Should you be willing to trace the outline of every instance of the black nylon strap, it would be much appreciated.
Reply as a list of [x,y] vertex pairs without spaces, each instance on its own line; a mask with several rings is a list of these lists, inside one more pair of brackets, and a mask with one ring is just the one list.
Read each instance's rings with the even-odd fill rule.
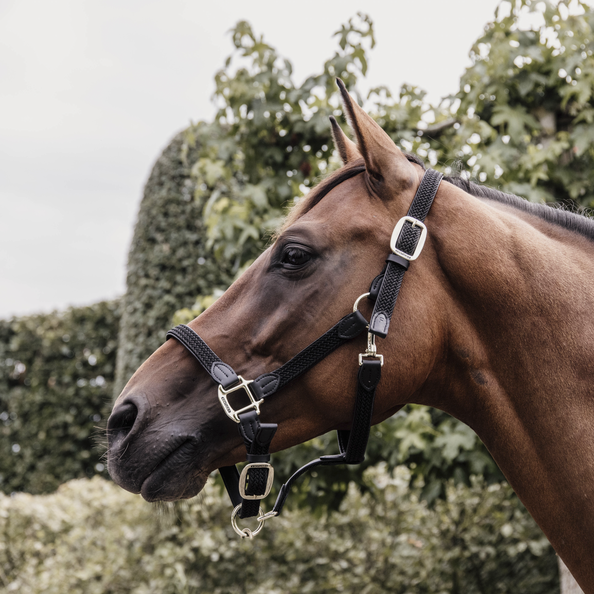
[[388,263],[385,270],[381,287],[374,308],[370,323],[370,332],[382,338],[387,336],[388,330],[398,294],[402,285],[405,269],[396,264],[392,264]]
[[240,475],[235,465],[219,468],[219,471],[231,500],[234,507],[243,503],[243,500],[240,495],[239,490],[239,481]]
[[[395,305],[408,264],[404,265],[401,260],[407,261],[400,256],[393,258],[391,254],[388,258],[381,285],[370,321],[370,332],[382,338],[386,338]],[[410,207],[407,215],[423,222],[430,209],[442,179],[442,174],[429,168],[425,173]],[[409,255],[413,254],[421,234],[421,229],[406,221],[396,243],[397,249]]]
[[[269,446],[277,428],[277,424],[261,424],[256,413],[253,411],[241,416],[240,433],[244,439],[248,453],[248,462],[270,462]],[[218,469],[234,507],[242,505],[238,515],[242,518],[253,517],[259,515],[260,500],[248,500],[242,498],[239,491],[240,475],[236,466],[229,466]],[[269,469],[253,468],[249,470],[249,477],[246,491],[247,495],[260,495],[264,493],[267,482]]]
[[[353,416],[352,426],[347,435],[343,435],[342,442],[346,444],[345,457],[346,463],[351,464],[363,462],[370,432],[374,401],[376,388],[381,378],[381,364],[379,359],[364,359],[359,369],[357,395]],[[339,437],[339,445],[341,440]]]
[[260,399],[269,396],[281,388],[293,379],[307,371],[343,344],[358,336],[367,326],[367,321],[360,312],[356,311],[342,318],[337,324],[279,368],[273,372],[262,375],[255,379],[250,386],[256,398]]
[[[240,415],[239,431],[244,440],[247,452],[247,462],[269,462],[270,458],[269,447],[277,429],[277,424],[260,423],[257,411],[251,411]],[[249,468],[248,477],[245,495],[264,495],[269,472],[269,468]],[[238,517],[243,518],[259,516],[260,500],[242,499],[242,506]]]
[[[257,400],[271,395],[296,377],[307,371],[343,344],[358,336],[367,326],[367,321],[360,312],[356,311],[344,317],[324,334],[275,371],[261,375],[248,386]],[[185,325],[180,325],[168,331],[167,338],[174,337],[195,357],[215,382],[222,385],[225,390],[239,382],[237,375],[231,367],[223,362],[210,348],[195,331]]]
[[231,367],[223,362],[210,348],[194,330],[187,326],[182,324],[175,327],[168,331],[166,335],[167,339],[174,337],[192,354],[207,372],[214,381],[219,384],[226,390],[239,382],[237,375]]
[[427,169],[424,175],[411,205],[407,214],[412,217],[423,222],[428,214],[442,179],[443,175],[435,170],[431,169]]
[[318,466],[327,466],[341,464],[358,464],[364,460],[371,427],[371,422],[376,388],[381,378],[381,362],[377,359],[364,359],[360,367],[358,378],[358,386],[351,429],[337,432],[340,454],[323,456],[305,465],[296,471],[281,488],[272,511],[280,515],[291,487],[295,481],[305,473]]

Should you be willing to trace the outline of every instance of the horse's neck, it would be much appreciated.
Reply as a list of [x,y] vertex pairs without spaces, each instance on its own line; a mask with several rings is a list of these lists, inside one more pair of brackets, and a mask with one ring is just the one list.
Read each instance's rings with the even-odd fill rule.
[[441,369],[450,388],[439,405],[470,424],[477,432],[524,503],[587,592],[594,591],[594,371],[594,245],[571,232],[553,227],[528,215],[473,198],[446,183],[432,212],[431,231],[447,294],[452,296],[446,364]]

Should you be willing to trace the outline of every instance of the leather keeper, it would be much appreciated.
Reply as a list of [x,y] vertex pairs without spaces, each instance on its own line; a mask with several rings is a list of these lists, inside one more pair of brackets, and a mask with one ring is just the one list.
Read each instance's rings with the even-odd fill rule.
[[396,254],[390,253],[386,259],[387,264],[388,263],[392,263],[401,266],[406,271],[409,267],[410,262],[404,258]]
[[247,462],[250,463],[268,463],[270,460],[270,454],[255,455],[253,454],[247,454]]

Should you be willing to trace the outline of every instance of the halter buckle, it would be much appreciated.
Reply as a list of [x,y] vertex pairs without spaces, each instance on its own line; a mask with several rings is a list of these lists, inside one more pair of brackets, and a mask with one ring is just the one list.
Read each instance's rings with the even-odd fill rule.
[[[427,235],[427,229],[424,223],[413,217],[407,215],[401,218],[395,226],[391,236],[390,245],[391,251],[395,254],[400,256],[408,261],[412,261],[418,258],[423,248]],[[421,230],[421,234],[418,240],[414,251],[412,255],[398,249],[396,246],[398,240],[401,232],[406,222],[411,223],[413,227],[419,227]]]
[[[242,498],[248,500],[261,500],[268,496],[272,487],[274,476],[274,468],[268,463],[248,463],[242,470],[239,480],[239,492]],[[267,479],[264,494],[246,494],[247,481],[249,472],[252,469],[267,469],[268,471]]]
[[[245,380],[242,376],[238,375],[239,383],[236,385],[226,390],[220,385],[218,387],[218,397],[225,412],[230,419],[239,424],[240,422],[239,415],[250,410],[255,410],[258,415],[260,414],[260,401],[256,400],[250,390],[248,385],[252,383],[252,380]],[[241,389],[245,390],[250,400],[250,404],[238,410],[234,410],[230,404],[227,396],[232,393]]]

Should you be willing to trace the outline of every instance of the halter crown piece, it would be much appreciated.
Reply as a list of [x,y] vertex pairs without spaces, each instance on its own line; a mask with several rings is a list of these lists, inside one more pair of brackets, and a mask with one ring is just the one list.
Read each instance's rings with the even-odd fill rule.
[[[429,212],[443,176],[430,168],[425,173],[407,214],[398,221],[392,234],[389,253],[383,271],[373,280],[369,291],[358,298],[351,313],[344,317],[324,334],[276,370],[262,375],[253,380],[245,380],[217,356],[195,331],[185,325],[180,325],[167,332],[167,338],[175,338],[194,356],[218,386],[218,397],[227,416],[237,424],[247,450],[247,463],[240,474],[235,466],[223,467],[219,469],[234,508],[231,517],[232,528],[243,538],[251,538],[261,530],[265,521],[281,513],[291,486],[301,475],[315,467],[339,464],[358,464],[364,460],[370,431],[376,387],[379,383],[384,359],[377,351],[375,337],[386,338],[395,305],[405,273],[410,263],[420,255],[427,235],[427,228],[423,222]],[[269,447],[277,428],[276,424],[260,422],[259,416],[262,403],[289,382],[307,371],[343,344],[359,336],[366,329],[368,330],[367,349],[358,356],[359,367],[357,391],[351,430],[337,430],[340,454],[321,456],[298,469],[281,488],[273,508],[270,512],[264,514],[259,502],[269,494],[275,472],[270,463]],[[248,406],[235,410],[230,404],[228,395],[242,390],[250,400]],[[375,304],[369,324],[358,310],[358,304],[365,296]],[[255,530],[237,527],[237,517],[242,518],[257,517],[259,523]],[[353,175],[362,171],[354,170]]]

